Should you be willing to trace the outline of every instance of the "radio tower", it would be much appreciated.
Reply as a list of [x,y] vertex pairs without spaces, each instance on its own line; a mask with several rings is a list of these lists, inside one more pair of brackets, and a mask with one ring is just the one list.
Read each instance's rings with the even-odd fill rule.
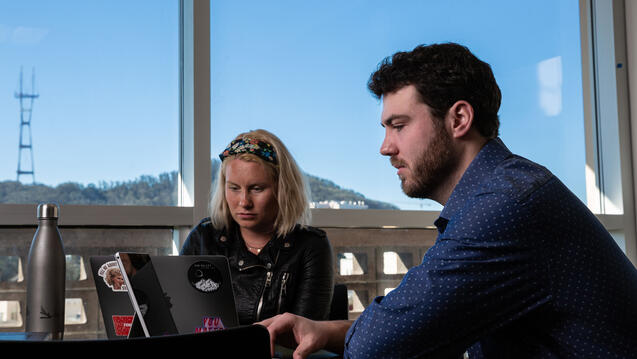
[[[24,175],[32,177],[33,184],[35,184],[33,154],[31,130],[31,120],[34,100],[40,96],[35,93],[35,71],[32,69],[32,85],[31,89],[32,93],[25,93],[23,90],[23,78],[22,67],[20,73],[19,92],[15,93],[15,97],[19,100],[20,106],[20,127],[19,150],[18,158],[17,179],[18,183],[20,180],[20,176]],[[23,167],[23,158],[27,161],[30,166]],[[24,155],[26,151],[28,154]]]

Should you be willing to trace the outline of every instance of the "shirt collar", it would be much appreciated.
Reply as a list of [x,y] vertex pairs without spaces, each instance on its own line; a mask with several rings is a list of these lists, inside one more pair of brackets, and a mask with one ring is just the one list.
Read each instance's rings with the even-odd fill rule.
[[473,160],[464,173],[452,192],[439,217],[434,223],[438,229],[439,233],[443,233],[449,220],[459,211],[469,198],[471,198],[484,180],[488,177],[500,162],[512,154],[499,137],[487,142]]

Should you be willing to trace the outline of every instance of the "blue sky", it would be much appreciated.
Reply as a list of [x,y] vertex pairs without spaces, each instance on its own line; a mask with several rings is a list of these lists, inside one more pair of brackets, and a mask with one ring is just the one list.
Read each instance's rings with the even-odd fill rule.
[[150,1],[115,2],[81,1],[22,1],[1,3],[0,11],[0,149],[3,159],[0,163],[0,179],[16,179],[19,132],[19,104],[13,95],[18,89],[19,71],[23,65],[28,92],[31,86],[31,71],[35,69],[36,90],[40,96],[34,103],[32,123],[34,160],[37,182],[52,184],[68,181],[91,183],[129,180],[144,174],[154,174],[177,169],[178,95],[178,6],[172,2],[163,2],[171,5],[157,9],[150,6]]
[[[468,45],[477,56],[491,64],[504,96],[501,109],[501,137],[513,151],[538,162],[555,172],[580,198],[584,199],[584,149],[578,1],[539,1],[530,2],[490,1],[388,1],[364,0],[308,2],[289,1],[211,1],[212,156],[216,156],[236,133],[256,128],[267,128],[282,138],[304,170],[372,198],[394,203],[406,209],[438,209],[430,201],[411,200],[402,194],[394,169],[378,151],[384,133],[379,124],[380,104],[366,89],[367,78],[383,58],[399,50],[409,50],[418,44],[453,41]],[[0,180],[15,180],[18,154],[19,109],[15,94],[21,65],[28,80],[34,67],[36,72],[36,88],[41,97],[35,101],[32,123],[36,180],[44,183],[118,181],[174,170],[177,166],[178,66],[177,1],[51,1],[3,2],[0,6],[0,160]]]

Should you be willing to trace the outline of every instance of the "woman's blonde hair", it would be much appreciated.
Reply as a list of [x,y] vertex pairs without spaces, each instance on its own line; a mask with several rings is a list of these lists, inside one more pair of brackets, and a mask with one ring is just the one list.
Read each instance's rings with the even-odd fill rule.
[[225,190],[226,182],[225,178],[227,165],[230,160],[237,159],[261,163],[264,168],[271,176],[275,185],[275,194],[278,206],[278,211],[273,228],[278,236],[284,236],[293,230],[296,224],[309,225],[311,218],[309,203],[309,189],[305,178],[294,159],[280,139],[272,133],[262,129],[258,129],[240,134],[234,140],[246,138],[266,142],[274,148],[276,158],[275,162],[267,161],[255,154],[249,153],[231,154],[223,159],[217,175],[216,184],[209,208],[211,222],[216,228],[229,230],[234,222],[225,197]]

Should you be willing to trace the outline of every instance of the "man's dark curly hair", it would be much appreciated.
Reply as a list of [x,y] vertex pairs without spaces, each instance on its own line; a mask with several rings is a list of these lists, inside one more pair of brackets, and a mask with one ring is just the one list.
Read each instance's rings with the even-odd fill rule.
[[493,138],[498,136],[499,123],[498,112],[501,101],[501,93],[493,74],[490,66],[473,55],[467,47],[453,43],[442,43],[444,44],[420,45],[409,52],[398,52],[382,61],[377,71],[372,74],[368,82],[368,88],[379,99],[385,94],[395,92],[408,85],[414,85],[420,95],[422,101],[432,109],[432,116],[443,120],[451,105],[460,100],[467,101],[474,109],[474,120],[473,124],[482,135],[487,138]]

